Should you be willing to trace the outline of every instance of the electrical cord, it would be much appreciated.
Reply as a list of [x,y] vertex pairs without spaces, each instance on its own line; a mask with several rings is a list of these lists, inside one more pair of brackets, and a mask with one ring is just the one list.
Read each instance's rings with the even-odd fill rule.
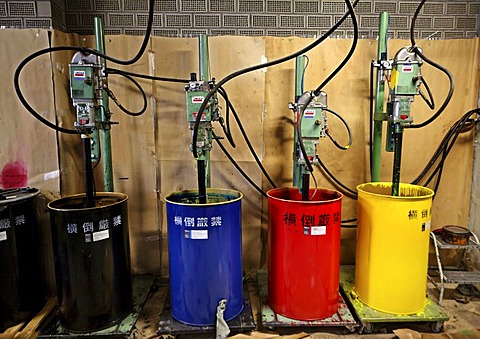
[[346,127],[349,138],[348,144],[346,146],[342,146],[339,144],[337,142],[331,135],[328,128],[326,130],[326,135],[329,137],[336,147],[342,150],[346,150],[349,149],[352,144],[352,134],[349,126],[347,122],[337,113],[327,108],[323,108],[323,110],[331,113],[341,120],[345,127]]
[[[292,54],[269,62],[248,67],[244,69],[236,71],[228,75],[217,83],[208,93],[198,111],[204,111],[209,101],[215,92],[227,82],[241,75],[257,70],[279,64],[292,59],[305,53],[321,43],[337,29],[349,15],[350,11],[348,11],[342,16],[338,22],[334,25],[323,35],[312,43]],[[197,146],[196,144],[201,117],[201,115],[198,115],[193,129],[192,138],[192,151],[194,158],[198,158]],[[360,0],[355,0],[352,7],[352,5],[349,0],[345,0],[349,8],[354,7]]]
[[233,115],[241,132],[244,139],[252,155],[263,173],[273,188],[277,188],[277,187],[264,167],[262,163],[258,157],[250,141],[241,121],[238,115],[231,102],[228,98],[227,94],[224,88],[219,88],[219,92],[223,97],[224,93],[226,95],[225,100],[229,101],[228,102],[227,105],[229,105],[231,109]]
[[119,101],[115,96],[112,91],[108,88],[104,89],[106,90],[108,95],[121,110],[128,115],[133,116],[139,116],[143,114],[146,110],[147,108],[147,97],[145,92],[141,86],[134,78],[129,75],[122,73],[118,73],[118,75],[120,75],[124,77],[133,83],[137,88],[142,95],[143,101],[143,106],[141,110],[137,112],[133,112],[126,109]]
[[233,135],[231,134],[230,121],[230,109],[235,110],[228,97],[227,93],[223,88],[219,88],[219,92],[224,99],[226,104],[226,126],[223,122],[223,119],[220,120],[220,123],[229,142],[233,148],[236,148],[236,145],[233,139]]
[[422,92],[420,88],[419,93],[422,98],[426,103],[431,110],[435,109],[435,105],[434,98],[430,89],[425,79],[422,77],[421,85],[422,83],[427,91],[429,98],[427,98],[423,92]]
[[439,115],[443,112],[450,101],[454,91],[454,82],[452,74],[448,70],[425,56],[416,45],[414,34],[415,26],[418,15],[426,0],[422,0],[417,8],[413,17],[411,26],[410,31],[410,38],[412,46],[411,50],[421,57],[426,62],[435,68],[441,71],[448,77],[450,85],[449,90],[447,96],[437,112],[436,112],[428,119],[421,123],[417,124],[413,124],[405,126],[405,128],[420,128],[425,126],[437,119]]
[[[464,132],[472,128],[478,120],[471,120],[471,115],[480,113],[480,107],[469,111],[462,116],[458,121],[453,124],[440,143],[438,147],[427,164],[417,178],[411,182],[414,184],[419,184],[425,177],[435,164],[437,164],[430,175],[425,181],[424,186],[428,185],[433,179],[437,175],[434,191],[438,189],[443,168],[445,161],[449,154],[454,144],[460,133]],[[436,162],[440,157],[440,161]]]
[[131,60],[122,60],[114,58],[91,48],[68,46],[59,46],[46,48],[33,53],[22,60],[15,70],[14,77],[14,86],[17,96],[27,111],[43,124],[59,132],[69,134],[79,134],[75,129],[64,128],[52,123],[43,117],[31,107],[25,98],[21,90],[19,82],[20,75],[24,67],[32,60],[44,54],[60,51],[75,51],[87,54],[92,54],[117,64],[126,65],[130,65],[138,61],[143,54],[147,46],[150,36],[153,24],[154,0],[149,0],[149,14],[146,32],[144,39],[136,55]]
[[253,181],[243,170],[233,158],[226,149],[215,134],[216,133],[212,132],[214,140],[215,140],[229,160],[246,180],[261,194],[266,198],[268,197],[266,193],[257,185]]

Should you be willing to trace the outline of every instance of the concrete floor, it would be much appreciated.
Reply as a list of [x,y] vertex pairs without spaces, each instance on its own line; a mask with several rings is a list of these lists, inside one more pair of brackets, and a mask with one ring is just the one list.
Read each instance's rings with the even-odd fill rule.
[[[359,337],[364,338],[398,338],[402,339],[429,338],[480,338],[480,298],[472,296],[463,296],[455,290],[456,285],[447,285],[442,308],[449,318],[444,324],[444,331],[438,334],[432,332],[428,323],[395,323],[377,324],[372,334],[360,334],[356,332],[351,333],[348,329],[340,327],[294,328],[288,328],[266,329],[261,327],[261,320],[260,301],[258,297],[258,290],[254,281],[248,284],[252,306],[252,310],[257,326],[255,331],[244,333],[231,333],[229,337],[237,339],[247,338],[287,338],[291,339],[304,338],[354,338]],[[168,292],[168,286],[161,284],[155,292],[149,297],[137,322],[136,328],[132,333],[131,338],[159,338],[200,339],[215,338],[215,334],[178,334],[174,336],[166,334],[156,335],[160,314],[163,310],[163,306]],[[427,293],[432,300],[437,301],[439,293],[437,289],[429,283]]]

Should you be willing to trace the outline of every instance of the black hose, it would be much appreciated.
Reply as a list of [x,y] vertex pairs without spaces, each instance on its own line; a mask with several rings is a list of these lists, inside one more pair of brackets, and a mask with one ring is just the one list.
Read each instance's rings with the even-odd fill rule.
[[337,142],[330,134],[328,128],[326,131],[327,136],[329,137],[336,147],[342,150],[346,150],[349,149],[352,144],[352,134],[349,126],[347,122],[337,113],[327,108],[323,108],[323,110],[331,113],[341,120],[345,127],[346,127],[349,139],[348,143],[346,146],[342,146],[339,144]]
[[[342,16],[338,22],[334,25],[323,35],[311,44],[292,54],[266,63],[260,64],[236,71],[228,75],[217,83],[214,88],[212,88],[205,98],[198,111],[204,111],[209,101],[215,92],[227,82],[241,75],[260,69],[276,65],[292,59],[305,53],[321,43],[337,29],[349,15],[350,11],[348,11]],[[196,142],[201,118],[201,115],[198,115],[193,129],[192,138],[192,151],[194,158],[198,157]],[[351,7],[352,5],[349,0],[345,0],[347,6]],[[355,0],[352,7],[355,7],[359,0]]]
[[412,20],[410,31],[410,37],[412,46],[411,50],[421,57],[426,62],[432,66],[443,72],[448,78],[450,83],[449,90],[447,96],[437,112],[436,112],[428,119],[421,123],[417,124],[413,124],[405,126],[405,128],[420,128],[425,126],[429,124],[435,120],[443,112],[450,101],[454,91],[454,82],[452,74],[445,68],[433,61],[426,57],[419,49],[416,45],[414,36],[415,24],[420,11],[426,1],[427,0],[422,0],[417,8]]
[[134,84],[142,95],[143,101],[143,106],[141,110],[137,112],[132,112],[128,110],[116,99],[111,90],[107,89],[107,92],[109,96],[120,109],[125,113],[131,116],[139,116],[143,114],[146,110],[147,106],[147,97],[145,92],[139,83],[133,78],[129,75],[122,73],[118,73],[118,75],[120,75],[126,78]]

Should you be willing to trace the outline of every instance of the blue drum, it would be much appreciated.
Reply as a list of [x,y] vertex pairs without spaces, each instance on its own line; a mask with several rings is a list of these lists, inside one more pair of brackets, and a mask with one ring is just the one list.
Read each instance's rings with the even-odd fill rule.
[[231,320],[241,313],[243,306],[241,207],[241,200],[243,196],[240,192],[224,189],[207,189],[207,204],[198,204],[198,190],[188,190],[172,193],[166,197],[167,222],[168,228],[171,313],[176,320],[189,325],[198,326],[215,325],[217,306],[221,300],[226,300],[226,308],[223,316],[226,321]]

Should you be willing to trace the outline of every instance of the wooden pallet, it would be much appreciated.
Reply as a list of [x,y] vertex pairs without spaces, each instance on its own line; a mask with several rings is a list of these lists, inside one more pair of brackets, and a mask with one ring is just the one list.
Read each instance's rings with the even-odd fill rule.
[[56,312],[57,301],[55,297],[49,299],[43,308],[32,318],[28,321],[25,321],[7,329],[2,333],[0,333],[0,339],[33,339],[37,338],[39,334],[46,324],[52,319]]

